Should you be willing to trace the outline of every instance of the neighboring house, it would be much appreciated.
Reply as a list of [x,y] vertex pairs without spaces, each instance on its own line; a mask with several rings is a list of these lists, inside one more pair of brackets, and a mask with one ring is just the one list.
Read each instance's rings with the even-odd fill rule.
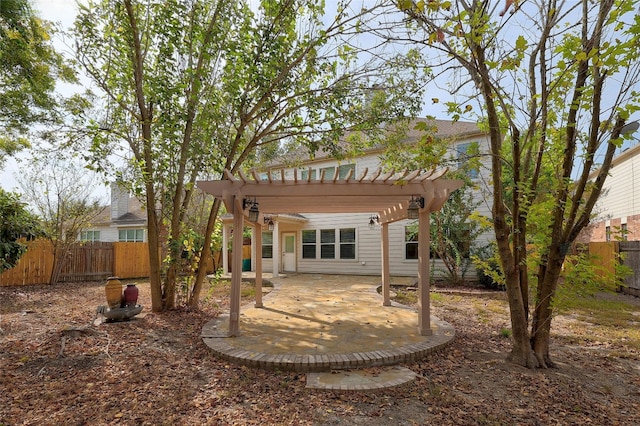
[[139,200],[134,197],[130,197],[128,191],[114,183],[111,186],[111,203],[110,208],[105,208],[101,214],[96,218],[92,226],[82,231],[79,236],[79,240],[86,241],[119,242],[147,242],[147,223],[146,214]]
[[[609,175],[605,181],[602,193],[594,209],[597,218],[579,235],[577,242],[598,242],[619,240],[640,241],[640,143],[618,154],[613,160]],[[597,172],[591,174],[594,179]]]
[[[376,223],[376,211],[369,214],[281,214],[265,211],[260,247],[252,247],[252,270],[255,270],[255,259],[257,254],[262,256],[262,267],[264,272],[283,273],[291,272],[375,275],[381,272],[381,247],[380,228]],[[327,155],[317,154],[313,160],[295,160],[299,180],[311,180],[341,180],[349,176],[355,178],[368,172],[367,180],[380,168],[380,156],[384,151],[383,147],[365,151],[363,155],[347,160],[338,161]],[[400,276],[417,276],[418,254],[418,243],[413,220],[403,220],[389,225],[390,263],[390,274]],[[429,122],[437,127],[436,137],[447,140],[450,146],[449,155],[458,166],[465,161],[465,154],[471,143],[478,143],[481,154],[488,152],[488,135],[472,123],[437,120]],[[472,170],[469,176],[477,185],[477,199],[482,202],[478,209],[481,215],[491,216],[491,201],[488,197],[489,156],[483,156],[481,170]],[[293,179],[293,168],[287,163],[272,165],[269,170],[275,176],[284,173],[285,179]],[[223,241],[230,241],[231,214],[223,217],[225,233]],[[422,135],[419,131],[411,130],[406,141],[407,145],[414,142]],[[229,272],[227,253],[223,253],[223,272]],[[493,236],[488,232],[479,243],[484,246]],[[263,173],[259,176],[264,180],[268,179],[268,173]],[[428,170],[433,166],[426,163],[423,168]],[[436,261],[433,270],[439,269]],[[476,271],[469,271],[472,276]]]

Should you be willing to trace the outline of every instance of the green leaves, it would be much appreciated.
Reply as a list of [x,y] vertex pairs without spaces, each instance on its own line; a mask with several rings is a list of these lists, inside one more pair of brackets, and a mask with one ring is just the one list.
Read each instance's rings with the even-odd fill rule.
[[17,262],[26,249],[26,245],[22,244],[19,240],[23,238],[31,239],[42,234],[37,217],[28,211],[25,203],[21,201],[19,194],[8,192],[0,188],[0,273],[5,270],[12,268]]
[[34,123],[54,123],[60,118],[55,110],[57,103],[53,94],[57,80],[70,82],[75,81],[75,75],[72,69],[65,64],[61,56],[52,48],[50,35],[55,30],[49,23],[38,18],[32,9],[28,0],[3,0],[0,9],[0,127],[5,133],[4,138],[15,138],[28,133]]

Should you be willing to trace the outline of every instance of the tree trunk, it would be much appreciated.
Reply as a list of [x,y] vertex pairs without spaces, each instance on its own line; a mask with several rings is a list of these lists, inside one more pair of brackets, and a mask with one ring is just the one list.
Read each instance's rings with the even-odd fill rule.
[[550,334],[553,312],[552,303],[556,293],[557,285],[565,255],[560,248],[563,244],[552,244],[548,256],[548,260],[540,265],[538,276],[538,284],[536,298],[536,304],[533,316],[531,332],[531,346],[538,361],[541,367],[545,368],[555,366],[550,357],[549,346]]
[[161,267],[159,255],[160,251],[159,230],[156,210],[151,203],[155,203],[155,198],[153,195],[153,186],[148,184],[147,187],[147,206],[148,238],[148,252],[150,269],[149,276],[152,301],[152,311],[159,312],[163,310],[163,297],[161,285]]
[[211,253],[210,247],[211,243],[211,236],[214,231],[216,222],[221,204],[220,200],[216,198],[211,208],[205,232],[203,246],[198,265],[198,269],[194,285],[188,301],[188,306],[192,308],[198,308],[199,300],[206,274],[206,262]]
[[176,298],[176,286],[178,274],[178,264],[181,254],[177,248],[178,241],[173,239],[169,245],[169,254],[170,260],[163,286],[163,309],[168,310],[175,308]]
[[531,348],[528,330],[528,323],[525,311],[521,288],[519,268],[511,262],[505,262],[505,260],[513,259],[509,246],[508,240],[500,239],[497,241],[506,281],[506,290],[509,304],[512,333],[513,346],[511,352],[507,358],[510,362],[530,368],[535,368],[537,363]]

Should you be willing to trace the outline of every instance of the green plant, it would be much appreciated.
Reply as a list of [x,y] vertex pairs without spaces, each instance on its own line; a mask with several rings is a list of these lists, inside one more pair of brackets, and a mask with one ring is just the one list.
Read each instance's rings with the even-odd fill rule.
[[507,328],[501,328],[500,332],[500,336],[504,338],[511,338],[512,333],[511,329]]
[[615,291],[624,280],[628,274],[632,273],[631,269],[623,264],[623,256],[616,255],[614,262],[613,272],[602,265],[597,256],[590,255],[589,253],[580,253],[567,256],[561,276],[562,280],[558,287],[556,294],[553,300],[553,308],[562,310],[567,306],[571,306],[575,301],[594,296],[597,293],[603,291]]
[[16,193],[7,192],[0,188],[0,273],[4,270],[12,268],[26,250],[26,245],[19,241],[23,238],[31,239],[43,235],[38,218],[27,210],[26,205],[20,199],[20,195]]
[[472,256],[472,260],[476,268],[479,284],[483,287],[491,289],[502,290],[506,290],[506,281],[501,267],[500,262],[495,250],[495,242],[481,249],[476,255]]

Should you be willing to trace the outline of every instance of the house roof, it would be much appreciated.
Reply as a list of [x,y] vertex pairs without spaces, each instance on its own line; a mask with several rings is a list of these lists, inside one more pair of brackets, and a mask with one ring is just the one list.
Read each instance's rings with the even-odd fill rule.
[[115,219],[112,220],[111,215],[111,210],[110,206],[105,206],[105,207],[95,220],[95,226],[108,226],[112,224],[121,225],[132,225],[145,224],[147,219],[145,211],[141,202],[136,197],[129,197],[128,206],[128,212]]
[[[409,120],[407,133],[404,139],[404,143],[413,143],[425,134],[424,130],[415,129],[418,123],[424,123],[434,128],[434,136],[439,139],[466,139],[476,136],[484,135],[487,133],[480,129],[476,123],[459,121],[443,120],[423,118]],[[315,152],[310,154],[308,147],[300,147],[288,153],[278,161],[267,166],[272,169],[282,167],[292,164],[318,162],[333,158],[333,153],[321,147]],[[364,154],[371,154],[379,152],[383,152],[386,147],[380,144],[364,150]],[[342,139],[338,142],[338,146],[347,146],[346,139],[350,133],[348,131]],[[309,157],[313,153],[313,158]]]

